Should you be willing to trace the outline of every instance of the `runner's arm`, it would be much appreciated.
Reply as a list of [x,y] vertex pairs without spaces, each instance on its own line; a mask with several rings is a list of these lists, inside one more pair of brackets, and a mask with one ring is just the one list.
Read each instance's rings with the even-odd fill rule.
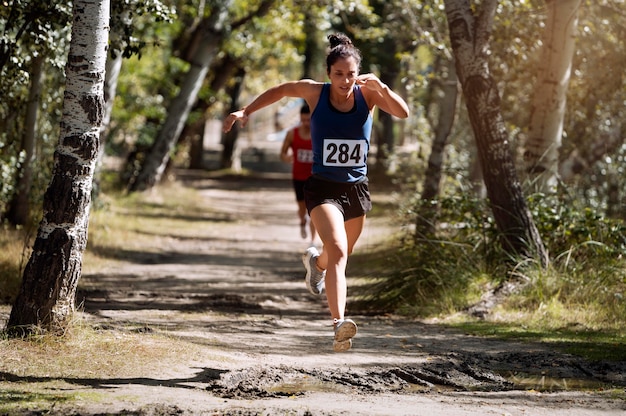
[[280,155],[281,160],[287,163],[292,163],[293,161],[293,155],[289,155],[288,152],[289,148],[290,148],[293,141],[294,133],[294,129],[288,131],[284,140],[281,148]]
[[248,121],[249,116],[253,113],[276,102],[285,97],[292,97],[303,98],[310,104],[312,99],[318,96],[322,84],[311,80],[294,81],[286,82],[268,89],[255,98],[251,103],[240,110],[230,113],[225,119],[223,123],[223,131],[227,133],[238,119],[241,123],[241,126],[244,127]]
[[371,97],[368,103],[376,105],[382,110],[394,116],[401,118],[407,118],[409,114],[409,109],[407,103],[398,94],[393,91],[374,74],[363,74],[358,77],[357,82],[361,86],[368,91],[368,97]]

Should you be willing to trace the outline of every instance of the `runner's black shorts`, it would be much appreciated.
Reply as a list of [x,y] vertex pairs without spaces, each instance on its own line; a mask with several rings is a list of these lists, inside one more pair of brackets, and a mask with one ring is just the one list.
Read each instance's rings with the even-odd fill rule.
[[304,193],[304,187],[306,180],[295,180],[294,178],[293,182],[293,186],[296,196],[296,200],[299,201],[304,201],[305,198]]
[[306,206],[309,214],[316,206],[327,203],[334,205],[342,212],[345,221],[362,216],[371,210],[372,207],[367,178],[363,182],[353,183],[344,183],[329,181],[312,175],[306,182],[304,188]]

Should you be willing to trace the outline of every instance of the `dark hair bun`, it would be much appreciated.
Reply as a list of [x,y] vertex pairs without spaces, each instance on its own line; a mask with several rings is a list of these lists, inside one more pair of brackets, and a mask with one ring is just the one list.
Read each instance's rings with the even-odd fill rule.
[[335,33],[337,34],[332,34],[328,35],[328,39],[330,44],[331,49],[341,45],[351,46],[352,42],[349,37],[342,33]]

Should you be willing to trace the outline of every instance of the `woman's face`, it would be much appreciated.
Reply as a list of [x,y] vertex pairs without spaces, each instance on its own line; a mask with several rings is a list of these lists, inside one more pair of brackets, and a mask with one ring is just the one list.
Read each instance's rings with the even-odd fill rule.
[[346,58],[339,58],[331,67],[328,75],[333,88],[338,92],[347,95],[351,92],[354,85],[359,74],[358,66],[354,57],[350,57]]

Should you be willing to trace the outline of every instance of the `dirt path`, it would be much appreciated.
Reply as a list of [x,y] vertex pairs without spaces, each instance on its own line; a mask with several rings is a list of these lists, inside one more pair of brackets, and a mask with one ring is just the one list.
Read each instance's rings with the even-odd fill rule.
[[[624,389],[626,365],[590,363],[548,350],[545,346],[502,342],[465,335],[434,325],[391,317],[350,316],[360,325],[353,349],[347,353],[332,353],[332,330],[324,298],[316,298],[305,291],[300,253],[306,247],[299,235],[290,183],[285,174],[272,174],[262,178],[242,180],[197,179],[188,183],[200,189],[208,207],[203,219],[214,218],[214,227],[201,230],[194,236],[174,230],[153,230],[164,243],[160,253],[134,253],[132,261],[105,272],[83,276],[84,310],[93,324],[107,328],[139,326],[148,333],[158,332],[187,339],[202,346],[203,355],[163,368],[157,363],[141,377],[121,380],[104,379],[85,383],[107,397],[105,405],[76,407],[74,414],[195,415],[447,415],[624,415],[626,403],[601,392],[561,391],[564,384],[583,381],[589,385],[613,385]],[[357,249],[364,252],[377,243],[389,225],[378,219],[371,219]],[[538,386],[554,392],[539,391]]]

